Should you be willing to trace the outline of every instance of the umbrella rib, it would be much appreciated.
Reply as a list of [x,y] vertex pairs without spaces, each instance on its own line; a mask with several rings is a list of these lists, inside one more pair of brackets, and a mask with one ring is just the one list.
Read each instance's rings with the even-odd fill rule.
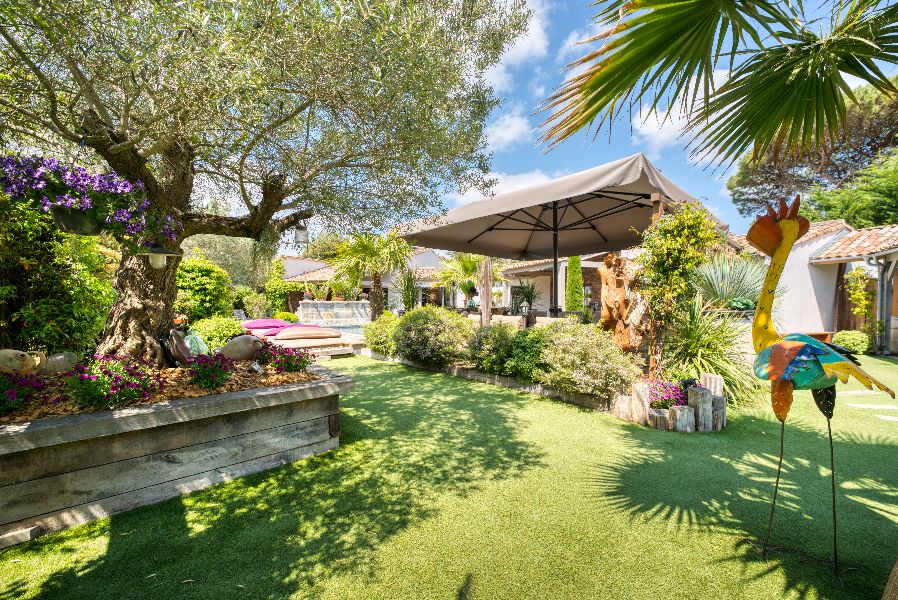
[[596,219],[614,215],[633,208],[651,208],[644,205],[625,201],[627,203],[610,209],[605,209],[604,211],[570,224],[563,229],[566,229],[587,223],[588,223]]
[[[541,220],[536,219],[537,223],[531,223],[514,217],[513,215],[519,212],[524,212],[527,216],[534,217],[522,209],[517,209],[506,215],[500,214],[494,216],[500,217],[499,221],[482,231],[474,237],[468,240],[468,244],[472,243],[487,232],[497,230],[498,226],[507,220],[513,220],[534,227],[545,229],[547,228]],[[526,229],[520,229],[518,230],[526,231]]]
[[[589,225],[602,240],[607,243],[608,241],[606,237],[600,232],[595,224],[588,220]],[[584,219],[586,219],[586,216],[580,208],[576,205],[572,205],[575,211]]]
[[[526,254],[531,242],[532,242],[533,234],[536,230],[532,230],[528,238],[527,242],[524,247],[524,254]],[[539,215],[536,219],[537,221],[542,222],[542,215],[546,212],[547,208],[543,204],[543,207]]]

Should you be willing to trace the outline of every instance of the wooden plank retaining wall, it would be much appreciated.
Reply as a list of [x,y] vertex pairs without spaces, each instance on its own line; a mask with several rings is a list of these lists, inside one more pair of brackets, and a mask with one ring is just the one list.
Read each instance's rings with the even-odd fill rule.
[[353,380],[318,366],[311,367],[320,379],[300,384],[241,391],[109,411],[50,418],[35,422],[0,427],[0,548],[47,533],[176,496],[254,472],[260,471],[333,449],[339,445],[339,395],[353,389]]

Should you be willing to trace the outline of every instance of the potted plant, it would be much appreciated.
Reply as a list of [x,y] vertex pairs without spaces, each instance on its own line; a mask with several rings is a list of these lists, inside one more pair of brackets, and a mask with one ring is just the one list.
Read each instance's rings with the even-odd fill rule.
[[134,249],[149,247],[165,238],[173,240],[180,225],[171,215],[160,215],[148,211],[149,205],[142,182],[133,183],[113,173],[95,174],[80,166],[65,164],[53,158],[5,156],[0,159],[0,187],[13,198],[28,198],[44,211],[52,214],[55,223],[63,231],[85,235],[97,235],[105,229],[122,243]]

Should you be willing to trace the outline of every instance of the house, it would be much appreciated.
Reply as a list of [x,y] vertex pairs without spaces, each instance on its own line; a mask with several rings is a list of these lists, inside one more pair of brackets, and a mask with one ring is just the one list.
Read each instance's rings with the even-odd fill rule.
[[322,268],[326,266],[326,262],[318,260],[305,258],[297,256],[284,255],[279,257],[282,261],[286,270],[285,278],[289,278]]
[[[540,292],[540,297],[531,310],[547,315],[550,308],[553,282],[553,258],[525,261],[509,262],[503,270],[503,275],[506,279],[502,286],[502,295],[501,306],[510,306],[514,288],[526,283],[533,283]],[[597,305],[600,301],[601,283],[597,269],[601,266],[604,254],[594,254],[581,257],[581,265],[584,287],[584,307]],[[559,303],[563,305],[566,289],[568,258],[559,258]],[[622,255],[632,254],[632,251],[622,251]]]
[[[876,319],[886,324],[882,343],[892,352],[898,351],[898,302],[894,296],[895,266],[898,261],[898,224],[856,230],[841,219],[811,223],[808,233],[797,242],[785,266],[781,281],[784,289],[774,307],[774,321],[779,331],[814,333],[860,328],[864,321],[851,314],[843,284],[844,275],[854,269],[863,268],[876,280]],[[744,236],[729,234],[728,239],[741,249],[758,254],[747,242]]]
[[[445,293],[436,283],[436,275],[443,266],[443,260],[437,252],[430,248],[414,247],[409,260],[409,268],[414,270],[421,289],[420,303],[447,304],[447,299]],[[326,284],[335,278],[335,269],[318,260],[313,262],[320,262],[320,266],[291,276],[288,272],[284,280],[306,282],[316,284]],[[385,300],[389,308],[395,305],[399,300],[398,281],[399,271],[382,276],[382,284],[385,291]],[[365,294],[370,291],[371,279],[362,280],[362,289]]]

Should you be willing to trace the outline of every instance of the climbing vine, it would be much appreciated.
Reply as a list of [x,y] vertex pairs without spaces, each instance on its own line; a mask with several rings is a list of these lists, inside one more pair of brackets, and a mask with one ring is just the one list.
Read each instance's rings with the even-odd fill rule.
[[863,268],[855,268],[844,276],[844,285],[851,311],[854,315],[864,319],[863,330],[875,340],[881,332],[883,324],[875,319],[873,309],[877,291],[870,285],[873,280]]

